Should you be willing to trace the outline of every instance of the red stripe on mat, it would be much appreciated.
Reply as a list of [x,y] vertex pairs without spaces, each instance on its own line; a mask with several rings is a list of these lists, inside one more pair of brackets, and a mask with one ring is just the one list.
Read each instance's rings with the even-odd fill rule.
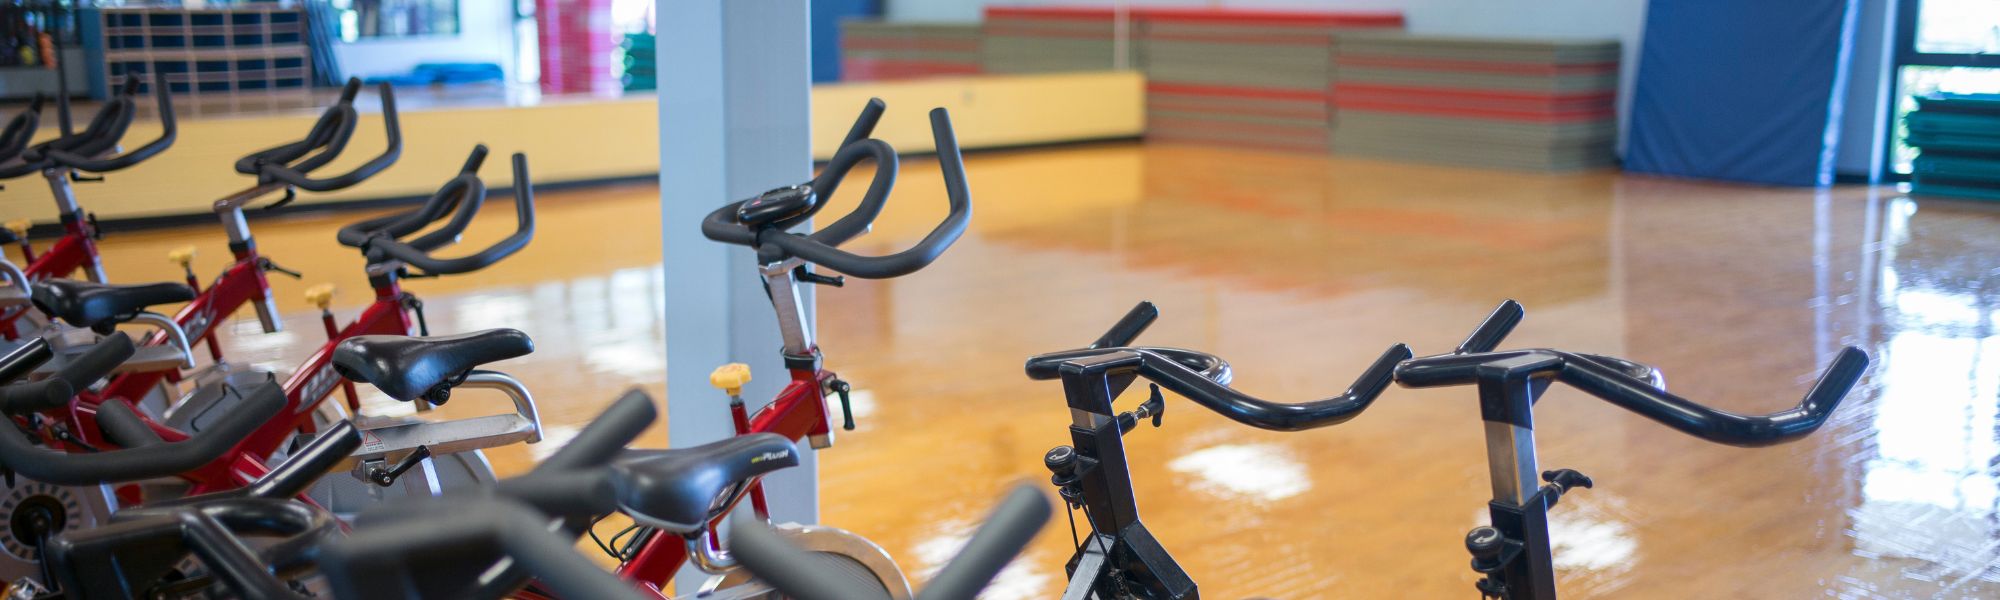
[[1399,68],[1423,70],[1469,72],[1548,75],[1568,75],[1610,73],[1617,71],[1619,63],[1615,61],[1571,64],[1533,63],[1516,63],[1493,61],[1387,57],[1360,55],[1336,54],[1336,63],[1340,66]]
[[1327,128],[1254,123],[1229,120],[1209,120],[1186,117],[1149,117],[1148,132],[1158,129],[1194,129],[1198,130],[1219,129],[1235,133],[1248,133],[1281,137],[1324,137],[1328,135]]
[[1434,115],[1538,123],[1572,122],[1593,120],[1612,117],[1615,113],[1612,109],[1556,112],[1503,110],[1459,107],[1426,107],[1394,102],[1371,102],[1342,98],[1335,103],[1338,109],[1352,109],[1405,114]]
[[1529,91],[1494,90],[1372,84],[1339,83],[1332,87],[1334,95],[1355,94],[1407,95],[1418,97],[1442,97],[1481,100],[1527,100],[1561,102],[1615,101],[1616,90],[1562,93],[1549,93]]
[[982,43],[978,40],[919,40],[873,39],[848,36],[842,39],[842,49],[847,50],[919,50],[942,51],[979,51]]
[[1331,110],[1325,107],[1307,108],[1254,107],[1248,106],[1220,106],[1210,103],[1179,101],[1156,98],[1148,98],[1146,104],[1148,112],[1160,110],[1207,113],[1236,114],[1308,119],[1331,119]]
[[[1130,9],[1132,19],[1225,24],[1266,24],[1341,27],[1374,26],[1400,26],[1405,22],[1402,13],[1393,11],[1365,12],[1317,12],[1270,10],[1220,10],[1204,8],[1155,8]],[[1057,6],[1023,7],[989,7],[985,9],[985,18],[990,21],[995,18],[1077,20],[1108,20],[1114,17],[1113,9],[1106,7]]]
[[1159,93],[1195,96],[1307,100],[1326,100],[1331,96],[1327,91],[1307,89],[1307,90],[1176,83],[1147,82],[1146,89],[1149,94]]

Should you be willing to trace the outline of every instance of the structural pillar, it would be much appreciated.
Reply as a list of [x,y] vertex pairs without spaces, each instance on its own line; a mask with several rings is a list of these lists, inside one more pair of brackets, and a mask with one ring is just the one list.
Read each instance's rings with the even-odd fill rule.
[[[805,182],[811,177],[809,12],[807,0],[656,0],[662,238],[665,280],[668,442],[678,448],[719,440],[733,434],[726,397],[707,383],[712,368],[732,361],[750,364],[754,379],[742,392],[752,410],[775,396],[787,380],[775,313],[762,287],[751,250],[706,240],[698,229],[703,216],[717,207],[781,186]],[[778,522],[817,522],[817,460],[803,442],[801,465],[765,479],[772,515]],[[677,582],[683,591],[700,581],[685,571]],[[802,298],[812,316],[812,297]],[[628,132],[596,132],[600,135],[624,135]]]

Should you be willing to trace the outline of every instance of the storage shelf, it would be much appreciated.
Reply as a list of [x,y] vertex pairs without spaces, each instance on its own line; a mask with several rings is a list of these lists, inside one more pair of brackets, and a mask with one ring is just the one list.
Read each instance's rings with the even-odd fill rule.
[[170,93],[220,96],[235,93],[267,94],[275,90],[305,90],[311,83],[310,51],[306,44],[304,12],[296,8],[248,5],[192,10],[168,7],[129,7],[105,8],[97,10],[101,31],[103,75],[110,89],[121,85],[127,73],[165,72]]

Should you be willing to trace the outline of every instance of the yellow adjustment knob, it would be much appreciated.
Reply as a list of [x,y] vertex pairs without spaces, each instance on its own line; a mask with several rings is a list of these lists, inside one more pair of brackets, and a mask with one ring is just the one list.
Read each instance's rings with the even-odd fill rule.
[[185,268],[190,265],[196,254],[196,247],[192,245],[186,245],[175,248],[167,253],[167,258],[169,262],[177,264]]
[[717,368],[711,373],[710,380],[712,385],[725,391],[730,395],[739,395],[742,387],[752,379],[749,365],[741,363],[730,363]]
[[4,224],[5,228],[12,231],[18,237],[26,237],[32,225],[32,221],[28,219],[20,219],[9,221]]
[[334,284],[326,283],[312,286],[307,289],[304,294],[307,302],[314,305],[323,310],[327,310],[336,291]]

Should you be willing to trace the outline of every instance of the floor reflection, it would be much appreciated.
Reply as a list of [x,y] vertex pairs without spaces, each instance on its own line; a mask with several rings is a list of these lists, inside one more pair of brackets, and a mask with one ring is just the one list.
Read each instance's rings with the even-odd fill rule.
[[[1660,366],[1679,394],[1737,412],[1764,413],[1790,406],[1840,345],[1860,345],[1876,359],[1870,374],[1821,433],[1795,444],[1753,451],[1705,444],[1569,390],[1555,390],[1536,410],[1543,466],[1585,471],[1599,486],[1567,496],[1553,514],[1564,598],[2000,598],[2000,361],[1994,361],[2000,302],[2000,211],[1991,205],[1902,198],[1893,191],[1846,187],[1820,192],[1620,176],[1612,173],[1548,176],[1158,145],[1114,144],[967,157],[980,208],[970,233],[934,267],[902,280],[858,281],[820,293],[821,337],[830,366],[855,383],[859,428],[820,456],[824,519],[877,541],[918,574],[937,568],[1014,481],[1047,482],[1041,452],[1069,440],[1060,386],[1023,377],[1023,357],[1086,343],[1138,299],[1155,300],[1164,313],[1143,340],[1216,352],[1236,365],[1239,390],[1294,402],[1336,394],[1387,344],[1407,341],[1419,354],[1448,350],[1501,298],[1521,299],[1529,316],[1508,343],[1622,355]],[[1125,438],[1143,519],[1211,598],[1469,598],[1473,579],[1461,541],[1489,496],[1473,390],[1390,390],[1366,415],[1337,428],[1288,434],[1251,430],[1172,396],[1164,425]],[[644,187],[545,194],[537,240],[521,254],[476,275],[412,282],[439,333],[511,325],[536,338],[536,354],[500,365],[536,390],[551,444],[492,453],[499,469],[521,471],[628,386],[662,394],[664,310],[654,189]],[[296,299],[298,289],[330,277],[348,290],[335,307],[344,319],[367,300],[358,257],[329,251],[334,226],[363,215],[256,223],[261,249],[312,276],[278,284],[289,332],[265,336],[242,314],[226,345],[241,360],[288,372],[319,338],[318,315]],[[179,279],[160,253],[198,236],[204,277],[227,255],[213,226],[112,236],[104,241],[114,279]],[[856,252],[894,251],[923,235],[944,211],[936,170],[905,164],[893,205]],[[994,597],[1055,597],[1073,543],[1059,516],[995,588]],[[475,225],[468,246],[512,230],[503,215]],[[498,404],[455,400],[446,412],[500,410]],[[393,402],[373,396],[370,409],[397,410]],[[666,444],[658,428],[641,445]],[[828,215],[856,201],[838,197]]]

